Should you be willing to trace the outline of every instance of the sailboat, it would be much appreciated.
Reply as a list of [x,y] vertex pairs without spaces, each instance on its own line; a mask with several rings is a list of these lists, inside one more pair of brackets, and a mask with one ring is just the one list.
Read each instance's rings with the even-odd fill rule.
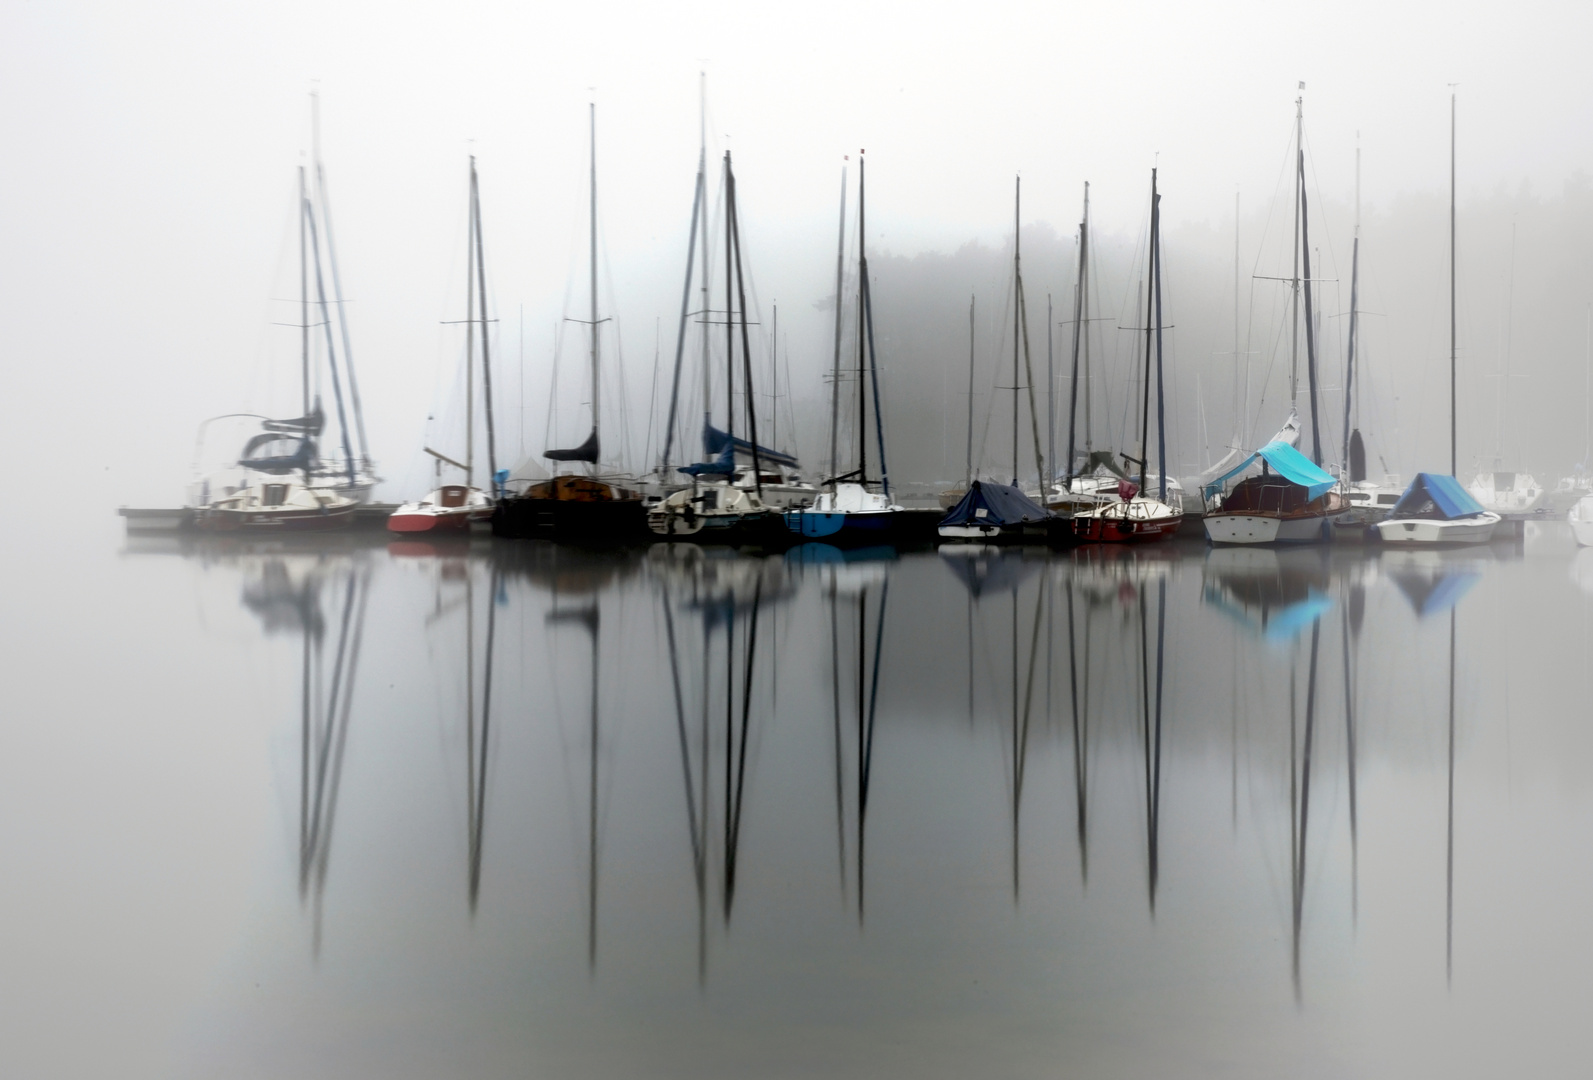
[[[1145,542],[1170,538],[1178,532],[1183,518],[1182,507],[1167,503],[1168,491],[1161,321],[1161,275],[1159,197],[1156,168],[1152,168],[1149,255],[1150,265],[1146,285],[1145,357],[1138,485],[1123,485],[1121,499],[1076,512],[1072,519],[1074,538],[1083,543]],[[1146,496],[1149,413],[1153,342],[1154,346],[1158,433],[1159,472],[1157,476],[1157,498]]]
[[[466,460],[462,463],[428,447],[424,449],[434,459],[438,483],[434,490],[420,500],[404,503],[388,518],[387,529],[402,533],[467,530],[472,523],[490,521],[494,506],[487,494],[473,485],[474,447],[474,343],[479,324],[483,377],[484,407],[488,431],[489,473],[497,474],[490,375],[491,371],[487,328],[486,299],[478,181],[474,155],[470,159],[469,243],[467,269],[466,430]],[[440,484],[443,464],[459,469],[464,475],[464,484]]]
[[1396,477],[1388,476],[1381,482],[1368,480],[1365,443],[1360,428],[1360,384],[1356,381],[1359,337],[1358,300],[1359,293],[1360,197],[1360,150],[1356,149],[1356,213],[1352,252],[1350,304],[1345,372],[1344,405],[1344,439],[1341,476],[1344,498],[1349,507],[1329,519],[1333,537],[1338,542],[1363,542],[1376,538],[1375,524],[1387,515],[1400,499],[1400,486]]
[[1512,230],[1508,296],[1505,315],[1505,342],[1497,375],[1501,385],[1497,398],[1498,406],[1497,436],[1498,447],[1493,470],[1481,470],[1468,486],[1469,493],[1486,509],[1502,513],[1526,513],[1536,509],[1546,496],[1545,489],[1531,474],[1523,471],[1504,471],[1501,467],[1504,456],[1505,425],[1508,419],[1508,380],[1512,377],[1508,371],[1511,320],[1513,315],[1514,229]]
[[[771,451],[758,445],[757,421],[748,330],[745,280],[741,256],[736,186],[731,154],[727,151],[724,157],[725,225],[726,431],[715,429],[707,414],[704,419],[704,448],[719,455],[714,460],[681,467],[676,471],[691,477],[691,486],[669,494],[646,510],[646,526],[657,537],[727,543],[783,541],[786,537],[773,510],[764,502],[762,486],[765,477],[764,458]],[[740,337],[742,380],[747,438],[738,438],[735,433],[736,338]],[[736,482],[738,453],[751,457],[751,486]],[[705,189],[700,175],[699,193]]]
[[[806,539],[833,543],[880,543],[894,538],[903,508],[893,501],[888,470],[879,389],[877,354],[874,345],[870,284],[866,254],[865,161],[860,150],[859,165],[857,347],[856,388],[856,468],[848,473],[832,475],[827,482],[830,489],[816,496],[811,507],[786,511],[783,518],[789,531]],[[879,491],[870,490],[867,456],[867,425],[870,391],[879,462]],[[840,374],[838,349],[835,372],[837,403]],[[835,442],[833,427],[839,415],[832,415],[832,446]],[[840,296],[837,292],[837,318],[840,319]],[[832,453],[832,471],[839,468]]]
[[644,536],[644,516],[641,492],[616,478],[600,476],[598,470],[601,448],[601,323],[598,313],[597,282],[597,188],[595,154],[595,103],[589,106],[590,158],[589,206],[590,336],[590,376],[591,428],[588,436],[578,447],[546,450],[542,456],[558,465],[585,464],[584,472],[561,473],[531,486],[517,496],[499,499],[492,520],[494,535],[521,538],[540,538],[561,541],[623,542]]
[[[300,416],[280,420],[249,413],[230,414],[259,420],[259,431],[248,439],[233,467],[197,480],[191,498],[197,526],[209,530],[273,531],[334,528],[351,523],[355,506],[368,500],[378,480],[366,446],[360,395],[352,359],[319,147],[318,96],[311,95],[315,188],[311,189],[304,165],[299,167],[297,208],[299,243]],[[319,394],[319,371],[312,362],[314,327],[323,327],[326,371],[332,385],[343,458],[323,458],[320,443],[327,419]],[[323,230],[328,251],[324,260],[320,249]],[[318,308],[319,322],[311,322],[312,302]],[[200,425],[200,446],[211,419]],[[327,276],[333,288],[330,301],[327,292]],[[315,294],[311,295],[312,270]]]
[[1450,366],[1451,440],[1451,473],[1447,475],[1419,473],[1387,518],[1376,525],[1384,543],[1417,545],[1481,544],[1490,541],[1501,516],[1484,501],[1473,497],[1476,489],[1466,492],[1455,478],[1457,459],[1457,376],[1455,148],[1455,98],[1452,93],[1451,105],[1450,295],[1451,335]]
[[[1315,330],[1303,145],[1303,95],[1296,100],[1294,209],[1295,221],[1293,234],[1295,257],[1291,270],[1291,307],[1294,330],[1290,335],[1292,397],[1298,397],[1297,364],[1301,297],[1303,291],[1308,394],[1312,444],[1309,459],[1283,439],[1275,439],[1201,487],[1205,509],[1204,526],[1209,543],[1218,544],[1318,543],[1328,538],[1327,519],[1345,509],[1345,501],[1335,489],[1337,481],[1322,468],[1322,448],[1319,418]],[[1226,496],[1221,495],[1224,484],[1260,462],[1263,474],[1240,480]]]

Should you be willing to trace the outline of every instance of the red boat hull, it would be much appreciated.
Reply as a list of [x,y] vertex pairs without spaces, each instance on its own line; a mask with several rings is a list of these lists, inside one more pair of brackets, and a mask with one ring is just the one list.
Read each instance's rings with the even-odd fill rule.
[[[387,530],[397,533],[448,532],[464,531],[468,529],[475,511],[461,509],[451,513],[393,513],[387,520]],[[480,520],[490,520],[490,511],[480,515]]]
[[1089,515],[1073,519],[1075,537],[1079,543],[1142,543],[1168,539],[1176,535],[1182,523],[1182,517],[1150,521],[1137,521],[1120,518]]

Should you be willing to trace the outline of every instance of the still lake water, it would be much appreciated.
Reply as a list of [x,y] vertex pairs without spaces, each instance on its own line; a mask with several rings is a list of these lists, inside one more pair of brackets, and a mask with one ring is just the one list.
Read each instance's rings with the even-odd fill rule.
[[21,1077],[1283,1077],[1587,1075],[1593,987],[1593,550],[1577,552],[1563,525],[1544,525],[1519,545],[1462,553],[1207,550],[839,552],[815,545],[767,560],[681,546],[619,556],[484,539],[438,547],[351,536],[296,543],[138,539],[34,545],[14,556],[1,662],[10,705],[0,736],[1,1073]]

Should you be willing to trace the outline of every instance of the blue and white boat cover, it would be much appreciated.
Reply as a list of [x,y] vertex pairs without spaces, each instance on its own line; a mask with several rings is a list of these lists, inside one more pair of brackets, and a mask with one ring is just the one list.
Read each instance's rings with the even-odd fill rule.
[[1226,481],[1242,473],[1259,459],[1264,461],[1277,473],[1288,481],[1306,489],[1310,499],[1315,499],[1330,490],[1336,482],[1333,477],[1285,441],[1274,440],[1246,458],[1227,472],[1203,486],[1202,491],[1207,499],[1218,493]]
[[1419,473],[1390,512],[1389,518],[1417,517],[1453,520],[1480,515],[1487,511],[1451,476],[1445,474]]
[[968,491],[940,522],[939,526],[975,525],[1000,527],[1051,518],[1051,513],[1024,494],[1015,486],[975,480]]

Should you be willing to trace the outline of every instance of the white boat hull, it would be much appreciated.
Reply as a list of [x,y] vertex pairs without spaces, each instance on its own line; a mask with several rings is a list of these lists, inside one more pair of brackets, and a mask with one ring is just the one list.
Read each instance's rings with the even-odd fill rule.
[[1378,523],[1377,528],[1383,543],[1394,545],[1469,545],[1486,543],[1491,540],[1496,527],[1501,520],[1501,516],[1490,511],[1472,517],[1453,520],[1423,519],[1391,519]]
[[1207,538],[1212,544],[1269,544],[1322,542],[1327,536],[1324,516],[1285,518],[1263,515],[1218,513],[1205,516],[1204,522]]
[[1581,497],[1568,513],[1567,519],[1577,543],[1583,547],[1593,547],[1593,495]]

